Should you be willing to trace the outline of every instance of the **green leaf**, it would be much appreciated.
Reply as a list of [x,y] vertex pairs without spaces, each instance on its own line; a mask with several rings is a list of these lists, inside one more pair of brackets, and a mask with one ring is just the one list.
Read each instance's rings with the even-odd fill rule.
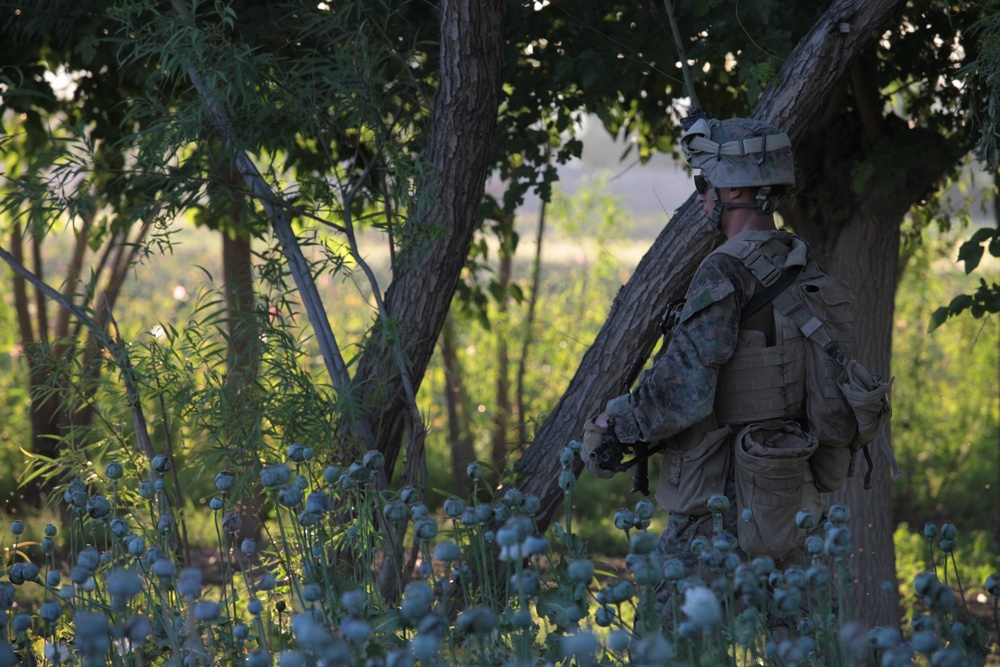
[[958,261],[965,261],[965,274],[969,274],[978,267],[984,253],[984,249],[981,244],[970,239],[970,240],[962,244],[959,250],[958,257]]
[[932,313],[928,327],[927,333],[931,333],[946,321],[950,313],[947,307],[942,306],[938,308]]
[[964,310],[973,304],[973,297],[967,294],[961,294],[955,297],[954,297],[948,307],[950,314],[955,315],[959,314]]
[[496,281],[491,281],[489,286],[489,290],[491,295],[496,302],[500,302],[504,301],[506,291],[500,283]]

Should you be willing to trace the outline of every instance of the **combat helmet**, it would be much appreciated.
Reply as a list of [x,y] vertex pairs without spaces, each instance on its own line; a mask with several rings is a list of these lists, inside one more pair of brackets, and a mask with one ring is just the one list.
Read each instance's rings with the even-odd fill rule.
[[[711,118],[710,114],[701,113],[685,119],[686,130],[681,139],[681,146],[690,167],[702,170],[704,178],[712,185],[711,194],[717,205],[712,221],[717,224],[726,208],[754,208],[762,214],[774,213],[782,199],[795,185],[794,164],[791,143],[787,134],[768,124],[753,119],[739,118],[720,120]],[[724,203],[719,200],[717,191],[719,187],[746,187],[758,189],[755,204]]]

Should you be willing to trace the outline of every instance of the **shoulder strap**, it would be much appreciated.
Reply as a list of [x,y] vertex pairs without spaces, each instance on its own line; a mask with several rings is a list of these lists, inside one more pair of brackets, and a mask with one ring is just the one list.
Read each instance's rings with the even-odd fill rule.
[[746,321],[756,313],[769,304],[781,293],[785,291],[796,279],[799,275],[804,267],[800,265],[785,269],[778,280],[767,287],[762,291],[754,295],[743,308],[740,319],[741,323]]
[[836,341],[832,340],[820,319],[813,314],[804,303],[794,296],[792,292],[786,289],[774,297],[774,305],[782,314],[791,319],[802,332],[804,336],[821,346],[830,357],[843,367],[847,364],[848,360],[840,349]]

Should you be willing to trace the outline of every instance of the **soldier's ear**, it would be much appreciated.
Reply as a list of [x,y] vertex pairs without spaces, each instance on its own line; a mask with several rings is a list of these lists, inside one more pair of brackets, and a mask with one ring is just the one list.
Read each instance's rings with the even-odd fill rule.
[[734,187],[730,188],[720,188],[721,190],[725,190],[729,201],[734,201],[741,200],[748,192],[748,188],[738,187]]

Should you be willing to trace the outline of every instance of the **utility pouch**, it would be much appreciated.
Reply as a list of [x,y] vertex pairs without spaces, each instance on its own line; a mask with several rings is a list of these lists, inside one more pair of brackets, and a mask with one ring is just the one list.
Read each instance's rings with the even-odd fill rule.
[[668,511],[683,514],[703,514],[707,512],[707,501],[711,495],[724,494],[727,480],[730,475],[732,464],[731,441],[733,431],[728,425],[717,429],[713,419],[709,429],[704,421],[675,436],[674,442],[663,450],[663,461],[655,498]]
[[840,489],[850,475],[852,464],[856,451],[847,446],[828,446],[820,444],[809,460],[809,464],[817,489],[824,493],[831,493]]
[[852,359],[847,364],[838,379],[837,384],[852,409],[858,425],[858,433],[852,445],[858,447],[866,445],[873,441],[880,433],[883,418],[891,418],[891,408],[888,396],[894,378],[890,378],[889,382],[884,382],[877,376],[873,376],[863,365]]
[[[855,416],[858,432],[851,446],[852,453],[868,445],[877,439],[890,465],[894,479],[899,479],[902,474],[891,448],[885,430],[885,425],[891,418],[892,413],[889,394],[894,378],[890,378],[888,382],[882,381],[880,376],[871,374],[864,366],[852,358],[846,364],[837,381],[839,388]],[[864,488],[868,489],[871,485],[871,468],[870,455],[866,449],[866,456],[869,462],[869,469],[865,477]],[[854,461],[852,456],[850,467],[852,473]]]
[[[891,419],[891,407],[888,395],[893,381],[883,382],[878,376],[874,376],[858,361],[851,359],[847,361],[837,379],[837,386],[856,423],[856,434],[847,447],[830,447],[821,443],[810,462],[816,484],[820,491],[826,493],[838,490],[853,473],[857,451],[879,438],[896,478],[901,474],[883,430],[885,422]],[[871,488],[871,470],[866,473],[864,488]]]
[[[809,509],[821,516],[823,509],[822,498],[813,480],[809,462],[818,445],[817,438],[806,433],[795,422],[772,421],[748,425],[738,435],[736,441],[735,468],[738,536],[740,547],[751,557],[766,555],[778,560],[801,544],[807,533],[796,526],[795,517],[800,510]],[[750,508],[752,516],[747,521],[744,517],[744,510]]]

